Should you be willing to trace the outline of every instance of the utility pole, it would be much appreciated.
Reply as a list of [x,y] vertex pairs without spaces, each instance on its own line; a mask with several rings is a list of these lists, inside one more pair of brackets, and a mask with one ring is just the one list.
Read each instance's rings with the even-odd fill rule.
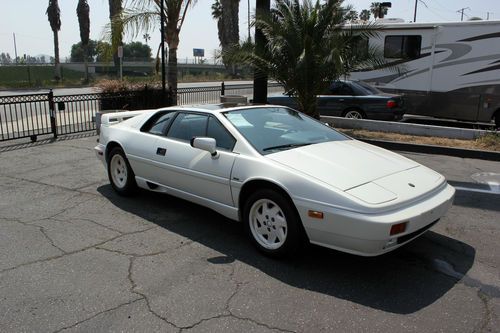
[[487,12],[487,19],[485,20],[489,20],[490,14],[493,14],[493,12]]
[[418,0],[415,0],[414,15],[413,23],[414,22],[416,22],[417,8]]
[[248,22],[247,20],[248,32],[248,39],[249,43],[251,41],[250,28],[250,0],[247,0],[247,6],[248,4],[247,12],[247,16]]
[[17,48],[16,44],[16,40],[15,33],[13,33],[13,37],[15,52],[15,60],[16,64],[18,63]]
[[464,14],[464,10],[469,9],[470,11],[470,8],[468,7],[464,7],[466,8],[462,8],[456,11],[459,13],[461,13],[461,21],[463,21]]

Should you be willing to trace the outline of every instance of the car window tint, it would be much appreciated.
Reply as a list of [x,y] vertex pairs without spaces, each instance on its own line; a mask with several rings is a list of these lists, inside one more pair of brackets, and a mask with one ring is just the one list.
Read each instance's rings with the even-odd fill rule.
[[175,113],[174,112],[170,112],[165,114],[164,114],[157,119],[154,123],[152,123],[151,127],[148,132],[152,134],[164,135],[165,131],[165,130],[170,123],[174,117]]
[[353,90],[346,83],[342,82],[333,82],[329,89],[331,95],[353,95]]
[[175,115],[175,111],[160,111],[151,117],[141,129],[142,132],[148,132],[152,134],[160,135],[164,134],[166,129]]
[[216,143],[218,148],[224,148],[222,149],[232,150],[236,141],[228,131],[224,127],[218,120],[213,117],[209,117],[208,124],[207,132],[207,136],[216,139]]
[[208,117],[207,115],[194,114],[184,113],[179,113],[173,122],[168,132],[167,136],[173,138],[190,141],[194,136],[206,136],[206,133]]

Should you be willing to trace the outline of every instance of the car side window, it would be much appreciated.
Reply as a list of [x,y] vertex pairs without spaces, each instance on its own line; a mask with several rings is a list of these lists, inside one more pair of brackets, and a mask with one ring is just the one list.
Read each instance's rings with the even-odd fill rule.
[[236,142],[236,141],[233,137],[218,120],[211,116],[208,121],[207,133],[207,137],[215,138],[217,147],[223,149],[232,150]]
[[208,119],[207,115],[196,114],[186,113],[179,113],[173,122],[168,131],[167,136],[173,138],[189,141],[194,137],[199,136],[206,136],[206,132]]
[[157,135],[164,135],[166,129],[171,122],[175,115],[175,111],[171,111],[167,112],[160,112],[154,115],[141,129],[141,131],[146,132]]
[[353,90],[347,84],[340,82],[334,82],[330,87],[330,93],[333,95],[353,95]]

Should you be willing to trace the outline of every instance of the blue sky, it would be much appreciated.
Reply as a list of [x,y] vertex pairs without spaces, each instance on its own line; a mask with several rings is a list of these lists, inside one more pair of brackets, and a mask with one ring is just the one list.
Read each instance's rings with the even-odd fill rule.
[[[14,55],[13,33],[16,33],[18,55],[27,54],[33,55],[44,54],[53,55],[52,33],[45,13],[48,0],[1,0],[0,25],[0,52],[7,52]],[[214,0],[198,0],[195,6],[190,9],[181,34],[181,40],[178,52],[178,58],[192,58],[192,48],[205,48],[205,56],[210,59],[219,45],[216,22],[212,19],[210,7]],[[470,7],[463,12],[469,17],[478,16],[486,20],[487,12],[490,12],[490,20],[500,20],[500,0],[478,0],[474,1],[458,0],[424,0],[427,7],[419,0],[417,15],[417,22],[435,22],[460,21],[460,14],[456,12],[461,8]],[[60,33],[60,53],[62,58],[69,56],[71,45],[79,41],[79,33],[76,12],[77,0],[60,0],[62,20],[62,27]],[[103,27],[108,21],[108,0],[88,0],[91,8],[91,39],[97,39],[101,37]],[[409,21],[413,21],[414,0],[392,0],[392,7],[389,11],[388,17],[396,17]],[[247,35],[247,0],[240,0],[240,38],[244,39]],[[359,11],[370,6],[371,0],[345,0],[344,4],[351,4]],[[152,39],[147,43],[155,50],[159,42],[159,32],[151,32]],[[255,0],[250,0],[250,7],[252,12],[255,6]],[[141,34],[136,40],[144,41]],[[128,35],[127,42],[132,39]]]

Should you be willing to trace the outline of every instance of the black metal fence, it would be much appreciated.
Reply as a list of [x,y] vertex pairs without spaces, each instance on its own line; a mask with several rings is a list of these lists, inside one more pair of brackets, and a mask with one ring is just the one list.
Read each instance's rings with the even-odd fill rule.
[[[132,91],[113,93],[97,93],[73,95],[55,96],[52,91],[45,94],[40,94],[5,96],[0,96],[0,141],[28,138],[35,142],[40,135],[51,135],[55,137],[59,135],[76,133],[95,130],[95,117],[97,112],[108,110],[134,110],[158,108],[172,105],[170,94],[164,95],[160,89],[146,89],[139,91]],[[177,105],[219,103],[221,95],[243,95],[250,99],[253,92],[253,84],[228,85],[222,84],[218,86],[204,87],[178,88],[177,93]],[[284,91],[279,84],[273,83],[268,86],[269,93]]]

